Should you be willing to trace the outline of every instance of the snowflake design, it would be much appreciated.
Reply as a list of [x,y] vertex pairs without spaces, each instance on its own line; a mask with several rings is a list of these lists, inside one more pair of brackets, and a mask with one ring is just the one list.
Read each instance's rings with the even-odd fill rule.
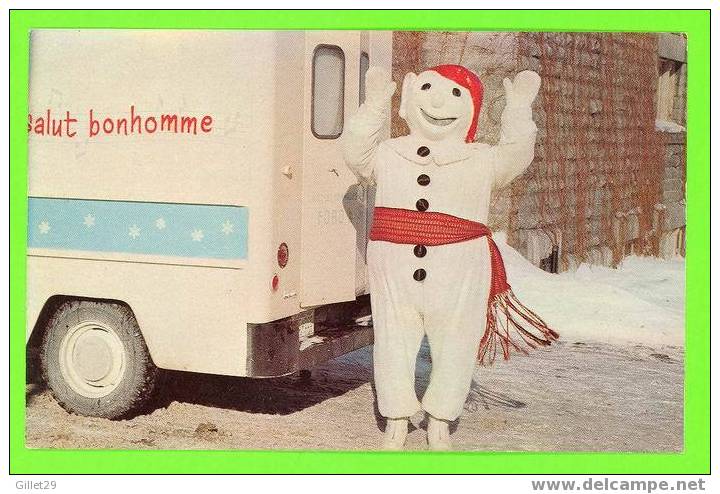
[[83,222],[86,227],[90,228],[95,226],[95,216],[91,214],[87,214],[84,218]]
[[222,225],[222,232],[226,235],[228,235],[234,231],[234,225],[228,220],[226,220]]
[[201,242],[204,237],[204,234],[202,230],[198,229],[195,229],[191,234],[192,240],[196,242]]
[[162,230],[166,228],[166,222],[164,218],[160,217],[155,221],[155,225],[158,230]]
[[140,236],[141,232],[141,230],[137,225],[133,225],[129,228],[128,233],[128,235],[134,239]]
[[48,234],[51,229],[50,225],[47,221],[43,221],[37,225],[40,233],[43,234]]

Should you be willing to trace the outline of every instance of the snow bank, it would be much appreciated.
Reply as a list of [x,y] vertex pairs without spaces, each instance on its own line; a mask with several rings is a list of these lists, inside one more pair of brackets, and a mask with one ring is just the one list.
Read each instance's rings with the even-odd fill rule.
[[539,314],[550,325],[558,331],[564,341],[592,341],[612,343],[639,343],[651,346],[671,345],[684,346],[684,310],[685,264],[683,259],[668,260],[646,257],[628,257],[618,269],[596,266],[583,265],[575,272],[551,274],[539,269],[506,244],[505,233],[497,233],[494,237],[506,263],[509,281],[520,300]]

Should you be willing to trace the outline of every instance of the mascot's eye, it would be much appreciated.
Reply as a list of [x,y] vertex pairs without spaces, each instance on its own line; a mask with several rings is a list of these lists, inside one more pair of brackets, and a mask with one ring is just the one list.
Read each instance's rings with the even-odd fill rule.
[[461,96],[461,91],[457,88],[453,88],[452,93],[454,96],[459,97]]
[[426,83],[421,86],[421,90],[426,90],[430,89],[431,85],[430,83]]

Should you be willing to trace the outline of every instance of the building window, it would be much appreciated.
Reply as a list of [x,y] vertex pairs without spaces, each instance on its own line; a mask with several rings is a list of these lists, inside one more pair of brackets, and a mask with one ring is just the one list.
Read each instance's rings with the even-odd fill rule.
[[336,139],[342,134],[344,122],[345,57],[341,48],[333,45],[319,45],[315,50],[313,57],[311,114],[311,125],[313,134],[320,139]]
[[686,119],[686,99],[687,93],[686,89],[687,75],[687,40],[684,33],[657,33],[658,74],[656,128],[661,131],[673,133],[683,132]]
[[657,100],[657,120],[668,122],[673,122],[673,112],[675,100],[678,92],[679,76],[682,63],[674,60],[664,59],[660,59],[659,64],[658,95]]
[[360,56],[359,65],[359,103],[360,105],[364,103],[366,94],[365,77],[368,70],[370,61],[369,56],[366,52],[361,52]]

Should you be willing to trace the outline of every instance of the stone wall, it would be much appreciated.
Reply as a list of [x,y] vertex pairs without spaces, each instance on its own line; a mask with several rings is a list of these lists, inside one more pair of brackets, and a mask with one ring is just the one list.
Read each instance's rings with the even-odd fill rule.
[[663,129],[665,151],[664,172],[662,188],[662,206],[660,210],[662,217],[662,235],[660,241],[660,254],[664,257],[685,256],[685,233],[686,217],[685,194],[686,170],[686,135],[685,131],[687,108],[687,83],[686,40],[683,35],[671,33],[659,34],[658,53],[660,59],[672,61],[677,67],[677,85],[672,105],[671,121],[678,126],[658,125],[658,129]]

